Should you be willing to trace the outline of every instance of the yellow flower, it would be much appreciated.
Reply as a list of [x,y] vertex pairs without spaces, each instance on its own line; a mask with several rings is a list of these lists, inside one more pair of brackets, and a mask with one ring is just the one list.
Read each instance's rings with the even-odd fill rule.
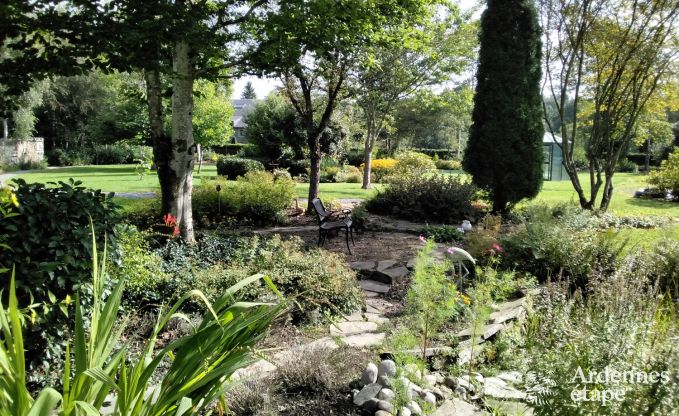
[[70,295],[67,294],[65,299],[64,302],[67,306],[70,305],[71,301],[71,299]]
[[460,297],[464,304],[469,305],[471,304],[471,298],[468,296],[464,294],[460,294]]
[[37,318],[37,314],[34,309],[31,309],[31,314],[30,319],[32,324],[35,324]]
[[19,205],[18,198],[17,200],[16,194],[12,193],[10,195],[10,199],[13,205],[15,205],[15,207],[18,207]]

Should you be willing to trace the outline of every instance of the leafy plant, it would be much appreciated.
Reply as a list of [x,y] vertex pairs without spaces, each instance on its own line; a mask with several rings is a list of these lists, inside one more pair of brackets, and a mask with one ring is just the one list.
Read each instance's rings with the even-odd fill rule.
[[648,179],[648,183],[664,191],[672,191],[675,198],[679,195],[679,147],[675,147],[674,149],[667,159],[661,163],[661,167],[656,171],[651,172]]
[[464,236],[464,232],[458,229],[458,227],[450,225],[434,226],[428,224],[420,230],[420,234],[428,239],[432,239],[438,243],[448,243],[462,240]]
[[412,151],[407,151],[397,154],[395,157],[397,161],[396,165],[394,167],[394,174],[422,174],[436,170],[436,165],[432,159],[432,158],[425,154]]
[[[168,414],[183,415],[199,413],[211,407],[224,394],[224,383],[233,372],[253,361],[252,349],[262,337],[266,328],[285,310],[285,303],[246,303],[233,301],[237,292],[248,285],[263,279],[275,294],[280,295],[269,279],[261,275],[254,275],[227,289],[215,303],[210,303],[200,291],[189,291],[159,317],[152,334],[144,345],[141,355],[129,362],[125,362],[126,344],[119,348],[125,323],[116,324],[125,282],[124,278],[118,281],[110,295],[104,300],[105,262],[99,269],[95,242],[93,236],[93,303],[87,331],[80,298],[76,296],[75,324],[72,357],[67,343],[62,394],[51,388],[44,388],[34,401],[27,389],[23,339],[20,316],[13,277],[10,282],[8,311],[3,306],[0,317],[3,338],[0,342],[0,395],[0,413],[19,416],[57,412],[64,415],[97,414],[107,396],[114,391],[117,395],[113,415],[146,414]],[[178,312],[182,304],[192,296],[203,300],[208,312],[192,334],[171,342],[159,351],[155,350],[157,338],[172,317],[187,318]],[[170,367],[152,393],[148,395],[152,376],[162,361],[171,358]]]
[[400,175],[391,177],[388,185],[385,190],[380,190],[372,199],[368,200],[366,206],[368,211],[380,214],[393,215],[400,218],[416,221],[431,221],[449,223],[458,223],[465,219],[473,219],[476,211],[470,202],[475,199],[478,189],[473,185],[456,176],[448,175],[430,174],[432,175]]
[[264,171],[264,165],[260,162],[256,160],[232,157],[221,157],[217,163],[217,171],[218,175],[224,176],[231,180],[235,180],[237,177],[244,176],[249,172],[260,171]]

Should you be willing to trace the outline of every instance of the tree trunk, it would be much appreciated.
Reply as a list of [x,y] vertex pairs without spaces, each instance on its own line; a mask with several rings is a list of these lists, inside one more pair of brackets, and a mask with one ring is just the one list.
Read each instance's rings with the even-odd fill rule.
[[602,199],[600,205],[600,210],[606,212],[612,199],[613,187],[612,179],[613,173],[606,172],[605,177],[605,182],[604,186]]
[[647,140],[646,141],[646,151],[644,169],[645,173],[648,173],[650,170],[651,147],[651,140],[649,139]]
[[9,138],[8,127],[8,122],[7,118],[3,118],[2,121],[3,129],[2,127],[3,133],[2,139],[7,139]]
[[320,138],[320,133],[316,136],[313,131],[307,131],[308,139],[308,144],[310,151],[310,162],[309,187],[307,213],[313,213],[314,211],[312,200],[318,197],[320,179],[321,161]]
[[365,150],[364,155],[364,163],[363,180],[362,189],[371,189],[371,174],[372,152],[372,146],[369,146],[368,142],[366,142]]
[[192,177],[194,165],[194,156],[195,146],[193,138],[192,114],[193,108],[193,84],[194,78],[191,46],[185,41],[180,41],[175,44],[173,57],[172,126],[172,145],[169,169],[170,177],[173,183],[173,193],[175,197],[171,204],[170,212],[176,216],[182,238],[190,243],[195,241],[193,226],[192,209]]
[[174,187],[169,165],[171,156],[171,149],[172,147],[171,138],[165,134],[164,125],[164,118],[162,110],[162,92],[159,72],[156,70],[148,70],[144,72],[147,92],[147,106],[149,117],[150,134],[152,141],[154,158],[154,162],[159,180],[161,195],[161,210],[159,217],[171,212],[172,202],[176,197],[173,193]]

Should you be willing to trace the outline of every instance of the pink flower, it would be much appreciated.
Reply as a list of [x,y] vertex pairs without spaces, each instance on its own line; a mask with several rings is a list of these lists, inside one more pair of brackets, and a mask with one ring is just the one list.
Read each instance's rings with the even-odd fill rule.
[[426,242],[426,238],[422,235],[419,235],[419,238],[420,242],[424,243]]
[[176,225],[176,217],[169,213],[163,216],[163,220],[164,220],[166,226],[171,227]]
[[504,251],[502,247],[498,244],[497,243],[493,243],[491,248],[497,252],[502,253]]

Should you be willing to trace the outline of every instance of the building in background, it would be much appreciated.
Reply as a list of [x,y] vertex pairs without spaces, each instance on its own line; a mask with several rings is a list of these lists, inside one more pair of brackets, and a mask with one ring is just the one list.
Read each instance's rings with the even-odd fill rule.
[[234,143],[247,143],[247,140],[245,136],[245,129],[247,126],[246,119],[249,112],[253,110],[256,105],[260,100],[254,99],[235,99],[231,100],[234,110],[232,122],[234,131],[234,135],[231,140]]

